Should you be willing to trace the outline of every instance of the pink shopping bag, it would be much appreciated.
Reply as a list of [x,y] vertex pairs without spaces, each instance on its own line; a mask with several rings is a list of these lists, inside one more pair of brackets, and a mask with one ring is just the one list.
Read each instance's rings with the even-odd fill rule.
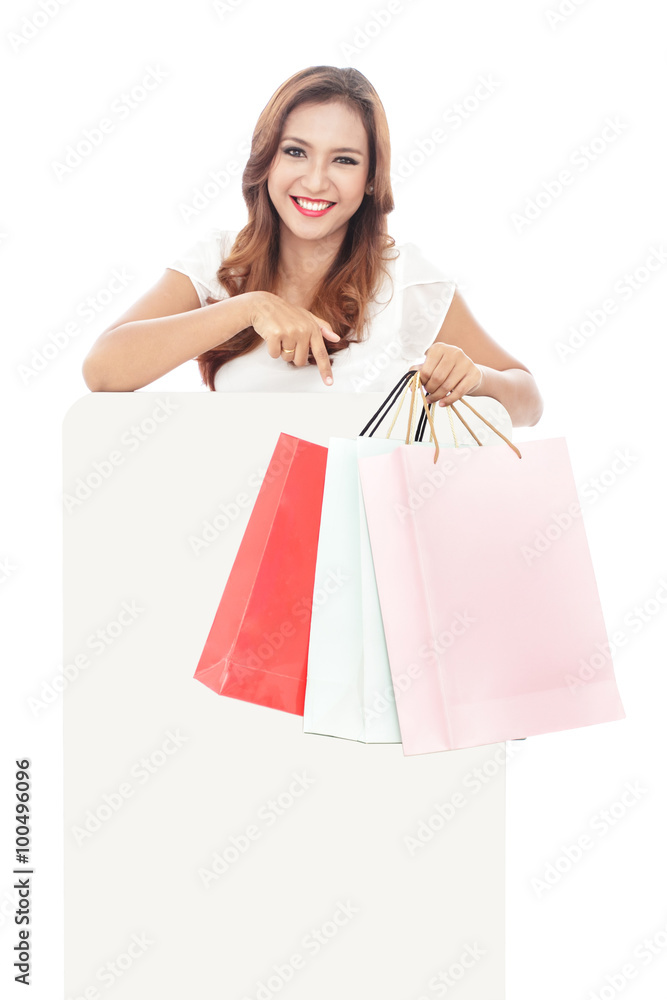
[[600,601],[565,438],[522,442],[520,458],[507,447],[451,448],[441,451],[434,463],[434,447],[424,444],[401,445],[390,454],[359,458],[359,467],[404,752],[408,755],[482,745],[626,718],[616,683]]

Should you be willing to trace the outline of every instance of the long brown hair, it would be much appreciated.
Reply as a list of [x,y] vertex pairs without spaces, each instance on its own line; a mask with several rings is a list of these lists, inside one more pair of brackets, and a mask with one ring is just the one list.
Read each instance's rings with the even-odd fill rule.
[[[372,195],[365,194],[362,203],[348,222],[347,231],[336,256],[316,289],[309,307],[310,311],[328,321],[342,340],[335,342],[323,341],[330,355],[363,338],[368,318],[367,306],[381,286],[383,274],[387,274],[385,251],[395,246],[395,241],[387,232],[386,216],[395,208],[389,177],[390,153],[389,129],[383,106],[374,88],[362,73],[351,67],[313,66],[294,74],[278,88],[260,115],[253,133],[250,155],[242,176],[242,193],[248,209],[249,221],[237,235],[233,247],[218,269],[217,278],[230,296],[254,290],[272,291],[275,286],[279,256],[279,217],[268,195],[267,178],[281,138],[286,118],[299,104],[341,101],[360,114],[368,136],[370,162],[368,179],[373,185]],[[213,391],[215,374],[222,365],[256,348],[263,338],[250,325],[220,346],[203,353],[197,359],[204,383]],[[207,305],[219,301],[208,296]],[[309,351],[309,363],[316,363]]]

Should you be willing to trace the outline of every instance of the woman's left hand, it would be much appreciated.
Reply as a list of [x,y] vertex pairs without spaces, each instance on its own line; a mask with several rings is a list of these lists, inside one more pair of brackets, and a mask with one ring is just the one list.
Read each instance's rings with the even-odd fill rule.
[[432,403],[437,402],[441,405],[449,405],[459,400],[462,396],[478,389],[483,379],[482,370],[458,347],[440,342],[436,342],[427,349],[425,362],[415,370],[420,370],[420,379],[427,393],[427,402]]

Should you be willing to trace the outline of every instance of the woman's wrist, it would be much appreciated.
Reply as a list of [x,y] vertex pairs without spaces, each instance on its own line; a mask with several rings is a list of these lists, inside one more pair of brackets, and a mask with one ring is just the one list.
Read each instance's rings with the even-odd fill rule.
[[482,365],[476,365],[482,373],[482,380],[478,387],[465,395],[474,396],[485,396],[496,399],[507,411],[514,426],[533,426],[539,419],[542,413],[543,402],[532,374],[524,369],[513,368],[504,370],[498,370]]
[[478,364],[476,367],[478,368],[481,374],[481,378],[477,385],[472,389],[466,392],[465,395],[475,396],[478,395],[491,395],[487,390],[488,377],[487,373],[494,370],[490,369],[486,366]]
[[243,325],[242,329],[253,326],[261,300],[267,294],[263,291],[257,290],[255,291],[244,292],[232,297],[230,301],[235,302],[237,306],[241,311]]

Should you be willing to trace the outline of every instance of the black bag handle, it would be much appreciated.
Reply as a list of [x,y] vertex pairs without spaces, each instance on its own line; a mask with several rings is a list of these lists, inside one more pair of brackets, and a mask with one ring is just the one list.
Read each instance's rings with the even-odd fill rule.
[[[369,436],[373,435],[389,411],[396,401],[402,390],[409,380],[415,373],[414,371],[408,371],[402,375],[397,383],[388,395],[360,433],[359,436],[363,436],[377,418],[377,423],[370,432]],[[385,412],[381,412],[385,407]]]
[[[419,369],[415,372],[411,370],[403,374],[395,386],[363,429],[358,436],[363,436],[377,417],[377,423],[370,432],[370,436],[373,435],[409,380],[418,373]],[[433,423],[433,407],[437,404],[429,402],[422,394],[422,409],[418,421],[413,442],[422,442],[427,423]],[[503,434],[470,404],[465,398],[461,397],[460,401],[497,435],[521,458],[521,454],[518,448]],[[452,402],[451,408],[478,445],[483,444],[455,406]],[[434,462],[438,458],[439,446],[433,435],[436,446]]]
[[[428,423],[425,410],[422,407],[416,430],[414,440],[418,442],[422,442],[427,423]],[[431,414],[432,414],[432,407],[436,404],[430,403],[427,400],[426,404]]]

